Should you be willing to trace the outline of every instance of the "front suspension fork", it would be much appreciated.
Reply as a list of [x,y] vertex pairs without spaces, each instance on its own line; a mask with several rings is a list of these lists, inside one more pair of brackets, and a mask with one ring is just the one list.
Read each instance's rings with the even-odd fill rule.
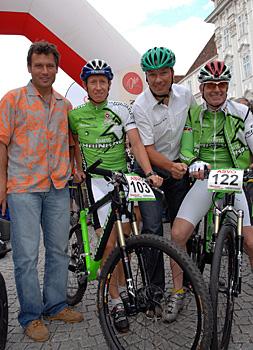
[[235,284],[236,282],[235,296],[238,296],[241,292],[242,271],[243,251],[243,236],[242,232],[243,222],[243,212],[242,210],[238,210],[237,215],[237,225],[236,244],[236,263],[235,270],[236,268]]
[[[122,222],[119,213],[116,213],[116,224],[118,235],[118,240],[120,249],[121,259],[123,266],[126,282],[127,290],[129,301],[128,307],[130,311],[134,313],[137,307],[136,301],[137,291],[134,284],[130,261],[131,257],[126,248],[126,242],[122,226]],[[146,285],[147,280],[148,282],[147,269],[145,269],[145,264],[142,253],[140,248],[140,252],[137,252],[138,261],[142,278],[143,286],[147,286]],[[138,228],[136,222],[135,214],[133,214],[133,220],[131,223],[132,229],[134,236],[138,236],[139,234]]]
[[118,241],[120,249],[121,259],[124,271],[126,282],[127,291],[129,299],[129,305],[130,309],[135,310],[136,308],[136,292],[133,281],[133,277],[130,264],[130,259],[126,248],[126,244],[123,230],[121,218],[118,212],[116,214],[116,224],[118,235]]

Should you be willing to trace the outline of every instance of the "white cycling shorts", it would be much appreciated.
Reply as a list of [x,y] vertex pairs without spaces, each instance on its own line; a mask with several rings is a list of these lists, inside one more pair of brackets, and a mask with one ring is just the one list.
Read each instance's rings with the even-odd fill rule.
[[[108,193],[114,189],[114,186],[106,181],[104,178],[92,178],[90,183],[91,189],[92,194],[90,200],[91,204],[92,204],[98,201],[98,200],[102,198]],[[99,226],[100,227],[104,227],[105,222],[108,215],[111,207],[111,203],[110,202],[100,207],[97,211],[97,218],[99,222],[95,224],[96,228]],[[127,222],[129,221],[124,214],[123,216],[122,214],[122,223]],[[89,186],[88,182],[86,186]]]
[[[181,205],[177,215],[177,218],[185,219],[194,225],[194,228],[201,219],[205,216],[209,209],[212,203],[212,192],[208,192],[207,188],[207,184],[208,180],[196,180],[194,184],[189,191],[185,197]],[[235,209],[238,210],[240,209],[244,211],[243,226],[251,226],[249,206],[244,192],[235,194]]]

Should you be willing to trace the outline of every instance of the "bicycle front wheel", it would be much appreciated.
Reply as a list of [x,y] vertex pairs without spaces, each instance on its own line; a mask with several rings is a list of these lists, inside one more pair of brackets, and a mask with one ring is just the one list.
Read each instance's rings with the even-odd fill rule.
[[[185,252],[178,248],[173,243],[162,238],[151,235],[141,235],[130,238],[126,240],[126,248],[130,262],[130,267],[133,277],[133,289],[135,293],[135,302],[136,306],[135,310],[128,310],[125,301],[125,308],[129,324],[129,330],[125,333],[119,333],[114,327],[111,298],[110,299],[109,291],[112,275],[121,258],[120,247],[116,247],[107,260],[102,269],[100,277],[98,293],[98,311],[101,326],[108,345],[112,349],[167,349],[209,349],[212,332],[212,310],[208,292],[200,272]],[[166,312],[169,294],[173,286],[170,262],[171,257],[178,264],[186,275],[191,284],[191,290],[187,290],[184,306],[177,319],[172,323],[165,323],[163,317]],[[163,255],[165,271],[165,291],[151,284],[144,278],[143,269],[148,270],[147,267],[153,263],[150,257],[149,251],[152,251],[152,257],[155,253]]]
[[82,238],[82,234],[80,225],[76,225],[76,227],[70,230],[69,239],[69,243],[68,252],[70,259],[68,269],[67,297],[67,303],[71,306],[75,305],[81,301],[83,297],[87,287],[87,276],[85,275],[86,271],[86,266],[85,259],[83,255],[84,251]]
[[6,288],[5,282],[3,277],[1,273],[0,274],[0,350],[3,350],[5,347],[7,338],[8,326],[8,302]]
[[212,350],[228,349],[232,325],[234,305],[234,296],[233,291],[235,272],[235,229],[230,223],[222,226],[218,234],[213,257],[210,280],[210,291],[213,308],[214,324],[214,330],[212,346]]

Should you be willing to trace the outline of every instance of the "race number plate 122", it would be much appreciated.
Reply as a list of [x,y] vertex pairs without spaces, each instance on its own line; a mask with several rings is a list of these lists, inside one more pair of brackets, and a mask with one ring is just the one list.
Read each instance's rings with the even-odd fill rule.
[[129,191],[128,196],[129,201],[152,201],[156,200],[155,196],[151,188],[147,182],[146,181],[146,180],[137,175],[133,174],[129,174],[125,176],[128,182],[129,187]]
[[211,170],[209,174],[208,183],[208,191],[223,192],[240,192],[242,191],[243,183],[243,175],[244,171],[239,169],[218,169],[214,170]]

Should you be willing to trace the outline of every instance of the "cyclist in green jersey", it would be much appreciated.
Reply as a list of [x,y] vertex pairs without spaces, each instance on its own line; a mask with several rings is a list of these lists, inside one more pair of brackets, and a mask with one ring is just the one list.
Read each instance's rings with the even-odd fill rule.
[[[134,155],[140,164],[147,178],[152,182],[154,186],[160,186],[163,180],[153,172],[147,155],[144,147],[140,139],[139,134],[133,116],[129,107],[124,103],[107,100],[113,76],[111,68],[104,60],[98,59],[94,59],[86,64],[82,69],[81,76],[84,88],[88,94],[89,101],[69,113],[69,122],[75,141],[79,142],[82,156],[84,169],[101,157],[103,163],[99,166],[109,170],[127,172],[127,167],[125,145],[125,138],[127,134]],[[120,292],[125,288],[121,283],[123,273],[119,267],[117,272],[118,276],[112,275],[115,283],[111,283],[110,293],[114,306],[113,311],[115,328],[120,332],[127,332],[129,325],[120,295]],[[91,179],[87,177],[86,181],[91,202],[95,201],[104,195],[110,188],[104,179]],[[94,226],[96,230],[101,232],[106,215],[103,209],[94,215]],[[115,226],[110,236],[103,259],[103,262],[115,246],[117,237]],[[77,163],[77,178],[85,177],[81,165]]]
[[[204,104],[190,108],[181,141],[180,158],[188,167],[190,175],[203,181],[196,181],[186,196],[181,205],[172,228],[172,238],[177,244],[186,250],[186,242],[190,237],[196,225],[207,212],[212,202],[212,194],[207,189],[207,180],[204,180],[204,167],[214,168],[239,168],[244,169],[250,166],[250,156],[253,150],[253,116],[248,107],[227,99],[227,92],[231,76],[229,68],[221,61],[213,61],[206,64],[200,71],[198,79],[200,83],[200,90]],[[174,278],[174,292],[171,298],[165,320],[170,323],[175,320],[184,304],[182,274],[177,264],[172,270]],[[245,249],[249,257],[251,266],[253,266],[253,228],[250,221],[250,213],[245,193],[238,193],[236,197],[236,207],[244,211],[243,233]]]

